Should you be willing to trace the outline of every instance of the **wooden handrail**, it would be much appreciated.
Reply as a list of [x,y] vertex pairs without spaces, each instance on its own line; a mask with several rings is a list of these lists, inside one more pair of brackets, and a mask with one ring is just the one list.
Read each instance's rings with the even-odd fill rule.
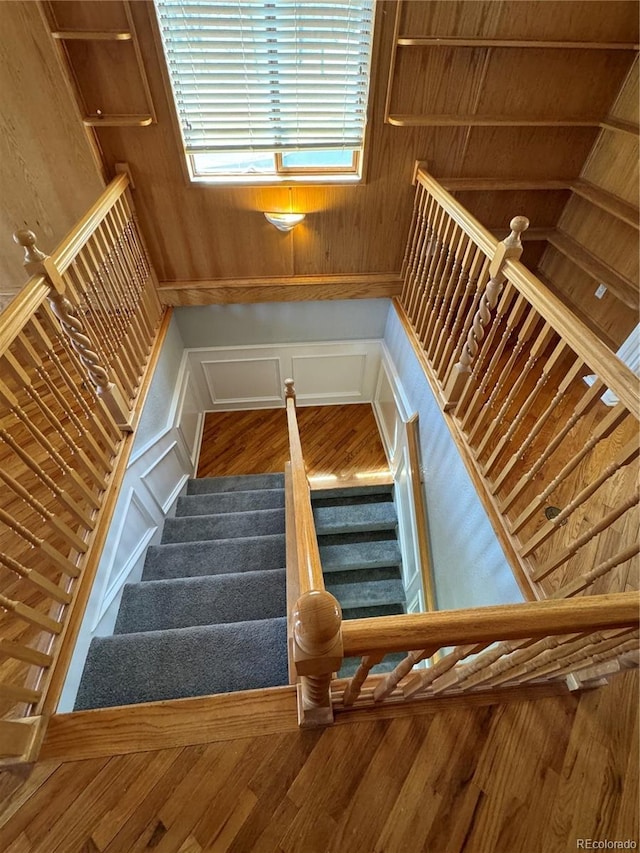
[[497,640],[521,639],[640,625],[640,593],[626,592],[570,599],[551,600],[430,613],[349,620],[343,623],[342,632],[345,656],[358,656],[381,652],[385,654],[412,649],[452,646],[463,644],[491,643]]
[[[530,271],[518,260],[508,259],[504,261],[503,272],[506,277],[534,308],[572,348],[577,355],[605,382],[607,386],[636,418],[640,420],[640,392],[636,375],[611,352],[609,348],[583,323]],[[436,200],[489,258],[493,258],[499,244],[497,239],[421,166],[416,173],[416,179]]]
[[31,277],[0,314],[0,357],[4,354],[16,338],[22,331],[27,322],[45,300],[50,289],[44,276],[39,275]]
[[286,407],[289,436],[291,471],[295,514],[295,529],[300,589],[301,594],[313,590],[324,590],[324,582],[312,510],[310,490],[304,462],[295,408],[295,393],[292,380],[286,380]]
[[419,454],[418,421],[419,416],[416,412],[405,424],[407,444],[411,477],[411,489],[416,518],[416,528],[415,532],[419,562],[419,569],[421,574],[426,610],[431,613],[436,610],[435,588],[428,536],[427,513],[423,490]]

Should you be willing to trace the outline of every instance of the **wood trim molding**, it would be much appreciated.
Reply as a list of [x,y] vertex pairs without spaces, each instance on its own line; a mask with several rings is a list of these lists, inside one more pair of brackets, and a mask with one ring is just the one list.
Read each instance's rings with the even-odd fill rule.
[[273,302],[378,298],[390,298],[401,295],[402,281],[399,272],[345,275],[272,277],[257,278],[163,281],[159,283],[158,295],[163,305],[184,306],[262,302]]

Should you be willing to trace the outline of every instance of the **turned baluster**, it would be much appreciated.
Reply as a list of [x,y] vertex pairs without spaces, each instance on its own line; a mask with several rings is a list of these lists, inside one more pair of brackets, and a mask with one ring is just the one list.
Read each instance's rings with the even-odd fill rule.
[[[99,444],[77,415],[62,393],[51,372],[41,356],[26,337],[22,335],[15,340],[21,355],[23,365],[30,365],[51,396],[56,400],[73,425],[78,435],[86,445],[95,460],[106,470],[110,470],[110,455]],[[21,365],[15,364],[12,369],[17,373],[21,371]],[[36,331],[33,324],[29,324],[30,330]],[[5,357],[10,359],[10,353],[6,352]],[[47,356],[51,353],[47,352]]]
[[381,702],[391,694],[401,680],[408,675],[416,664],[423,660],[430,658],[439,650],[440,646],[433,646],[426,649],[412,651],[408,652],[406,657],[378,684],[374,691],[373,697],[375,702]]
[[35,425],[30,417],[19,404],[18,400],[8,388],[0,380],[0,398],[14,415],[26,428],[47,453],[59,468],[71,479],[75,486],[82,494],[85,500],[95,509],[99,508],[101,503],[100,499],[84,481],[75,470],[71,468],[49,440]]
[[[566,598],[580,593],[598,579],[634,557],[640,552],[640,543],[635,542],[583,575],[570,581],[555,592],[550,598]],[[589,532],[572,544],[561,556],[560,564],[564,561],[576,551],[598,531],[587,531]],[[544,566],[533,579],[537,580],[539,575],[546,576],[551,570]],[[631,502],[626,502],[622,505],[625,509],[629,508],[626,504]],[[617,517],[620,513],[614,511]],[[637,500],[637,493],[633,499]],[[609,519],[614,513],[607,517]]]
[[[105,485],[105,478],[103,473],[97,469],[81,447],[79,447],[67,430],[64,424],[56,414],[43,396],[39,394],[34,385],[30,376],[11,352],[7,351],[3,357],[18,383],[25,393],[40,411],[52,428],[52,433],[58,435],[69,451],[73,459],[77,462],[79,467],[102,489]],[[62,398],[63,412],[72,420],[66,401]],[[28,354],[23,347],[23,355],[28,359]],[[29,343],[25,340],[25,344]]]
[[362,687],[372,668],[379,663],[384,657],[384,653],[374,653],[363,657],[356,671],[344,691],[342,699],[342,703],[344,707],[351,707],[360,694]]
[[12,572],[33,585],[39,589],[55,601],[66,604],[71,601],[71,595],[64,590],[59,586],[52,582],[34,569],[28,568],[7,554],[0,552],[0,563]]
[[298,721],[300,726],[305,728],[332,725],[333,713],[330,686],[333,673],[338,671],[342,663],[343,649],[341,632],[342,612],[337,600],[326,590],[309,590],[298,599],[293,614],[293,655],[296,671],[300,678],[298,689]]
[[[543,450],[534,464],[518,481],[508,495],[499,505],[500,510],[504,515],[521,494],[530,484],[568,434],[581,418],[585,416],[599,400],[606,387],[598,380],[583,396],[575,407],[572,414],[551,441],[546,443]],[[537,508],[531,510],[531,514],[524,520],[523,524],[536,512]]]
[[[494,322],[492,324],[486,344],[482,349],[472,368],[471,379],[465,386],[460,396],[455,412],[460,418],[461,429],[466,433],[475,424],[478,413],[482,410],[493,376],[501,361],[504,352],[516,327],[520,322],[527,306],[526,301],[508,281],[499,302]],[[488,366],[483,367],[488,358]],[[500,332],[500,338],[494,342]],[[502,322],[506,315],[503,328]]]
[[[575,496],[570,503],[565,506],[559,514],[545,524],[522,546],[520,553],[524,558],[530,554],[552,535],[554,531],[608,479],[620,469],[628,464],[638,457],[639,451],[637,438],[633,440],[623,447],[620,453],[614,461],[603,469],[599,476]],[[557,486],[556,481],[552,485]],[[560,481],[560,477],[555,479]]]
[[485,649],[488,643],[458,646],[428,669],[412,673],[403,690],[404,699],[408,699],[419,693],[426,691],[435,680],[446,673],[462,660],[470,655],[477,654]]
[[622,646],[626,650],[634,648],[637,641],[638,631],[616,630],[614,637],[597,632],[586,634],[571,642],[558,642],[555,649],[540,655],[527,670],[518,676],[519,684],[550,677],[557,680],[574,671],[586,668],[596,662],[596,656],[600,657],[602,661],[616,656]]
[[[494,385],[487,399],[468,432],[468,440],[471,445],[479,435],[484,433],[486,429],[485,423],[493,419],[492,411],[503,388],[507,383],[522,352],[536,328],[539,317],[535,309],[530,308],[528,313],[518,332],[517,339],[505,364],[502,368]],[[481,389],[486,389],[484,381],[481,385]]]
[[429,199],[428,194],[422,185],[418,185],[414,198],[412,217],[410,231],[406,246],[401,269],[401,276],[404,280],[404,284],[401,299],[402,303],[406,306],[410,295],[411,289],[410,271],[412,271],[417,248],[424,228],[426,206]]
[[54,530],[58,532],[70,546],[81,552],[85,552],[88,547],[87,543],[59,517],[44,505],[6,471],[0,468],[0,482],[3,482],[44,520],[49,522]]
[[414,293],[410,307],[410,315],[413,322],[414,328],[418,329],[418,320],[423,312],[424,301],[427,296],[425,283],[428,277],[429,270],[436,260],[440,246],[438,235],[445,218],[445,213],[435,199],[430,198],[428,210],[426,216],[426,225],[424,237],[418,251],[415,280]]
[[496,494],[510,473],[523,459],[528,449],[541,432],[542,428],[559,405],[572,383],[577,380],[586,369],[581,359],[576,359],[564,378],[559,384],[556,392],[551,401],[538,418],[518,449],[512,455],[508,461],[502,468],[492,485],[491,489],[492,493]]
[[75,307],[65,295],[65,284],[53,261],[36,247],[34,233],[25,229],[14,233],[14,240],[25,249],[25,268],[32,274],[44,275],[50,286],[49,303],[96,388],[99,395],[121,428],[130,430],[129,418],[130,414],[128,406],[119,389],[110,379],[98,356],[90,339],[85,333],[82,321],[78,318]]
[[447,345],[450,340],[455,338],[463,319],[468,299],[474,290],[483,265],[486,259],[481,250],[477,248],[469,238],[460,265],[453,292],[450,298],[447,297],[446,314],[440,328],[436,330],[437,339],[432,360],[436,371],[440,377],[442,368],[446,363]]
[[0,640],[0,655],[11,659],[38,666],[46,667],[50,666],[53,661],[53,656],[44,652],[38,650],[21,644],[5,640]]
[[[598,444],[609,436],[624,420],[629,414],[624,406],[619,405],[610,412],[592,431],[591,437],[579,451],[574,454],[557,475],[553,478],[549,484],[523,511],[513,524],[510,531],[513,534],[518,533],[524,526],[544,505],[547,499],[553,492],[575,469],[580,463]],[[618,466],[625,464],[633,458],[632,456],[624,455],[625,461],[618,461]],[[532,473],[537,473],[538,467],[537,465],[532,468]],[[626,455],[631,446],[627,445],[624,452]]]
[[498,245],[489,269],[490,279],[482,296],[479,307],[461,353],[459,362],[454,366],[444,391],[447,409],[456,405],[471,372],[471,367],[485,334],[485,330],[491,319],[491,313],[497,304],[506,277],[503,271],[504,264],[507,260],[520,258],[522,251],[521,234],[529,225],[529,221],[521,216],[513,218],[510,224],[511,234]]
[[38,537],[31,531],[15,519],[7,512],[0,507],[0,521],[4,524],[18,536],[27,542],[34,548],[39,549],[45,557],[50,560],[67,575],[72,577],[76,577],[80,574],[80,570],[66,557],[65,557],[48,542],[43,539]]
[[[481,455],[494,440],[496,433],[502,425],[507,413],[514,402],[516,396],[533,370],[539,358],[555,335],[553,329],[545,323],[540,333],[532,346],[526,362],[515,378],[499,410],[486,430],[477,447],[477,455]],[[505,441],[498,444],[499,450],[490,456],[484,471],[486,477],[500,452],[515,430],[526,411],[527,400],[524,405],[520,405],[512,420],[512,428],[508,432],[509,438],[505,437]],[[541,379],[534,388],[533,397],[529,402],[529,407],[544,384],[549,373],[542,368]]]
[[429,358],[433,361],[439,336],[439,330],[442,324],[448,304],[452,294],[453,288],[461,270],[461,255],[468,237],[457,224],[453,224],[446,238],[447,246],[440,265],[436,270],[434,291],[435,295],[431,311],[425,319],[423,338],[425,350]]
[[416,331],[420,340],[424,343],[427,324],[432,315],[442,273],[448,262],[451,254],[450,242],[456,224],[445,212],[440,221],[440,227],[437,234],[424,284],[424,297],[422,301],[421,309],[416,319]]
[[63,626],[62,623],[21,602],[13,600],[1,594],[0,595],[0,608],[13,613],[22,620],[34,626],[41,628],[50,633],[57,634],[61,632]]
[[15,440],[12,435],[0,426],[0,437],[16,454],[33,474],[64,504],[66,509],[87,529],[93,529],[94,523],[90,515],[72,499],[33,459]]
[[595,642],[573,656],[571,660],[565,661],[560,668],[553,673],[555,678],[565,677],[595,666],[600,666],[629,652],[637,652],[639,634],[637,630],[618,636],[603,641]]
[[[415,327],[415,320],[420,306],[423,293],[423,275],[428,257],[428,248],[433,235],[433,224],[429,219],[427,213],[419,235],[416,257],[407,271],[408,293],[406,305],[407,313]],[[432,199],[429,199],[429,204],[432,208],[434,204]]]
[[457,309],[450,335],[444,345],[437,371],[440,382],[445,385],[448,378],[451,373],[458,358],[456,351],[458,340],[465,340],[471,328],[475,314],[489,278],[490,260],[480,251],[477,259],[479,263],[475,265],[470,273],[469,280],[465,288],[461,302]]

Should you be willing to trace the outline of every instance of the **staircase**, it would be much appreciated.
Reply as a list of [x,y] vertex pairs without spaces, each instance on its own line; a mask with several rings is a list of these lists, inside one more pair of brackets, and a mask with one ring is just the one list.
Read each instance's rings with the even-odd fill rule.
[[[78,710],[261,688],[287,684],[286,595],[283,475],[267,474],[237,477],[190,479],[185,496],[179,498],[175,517],[165,521],[161,545],[148,548],[141,582],[125,585],[113,635],[92,640],[74,709]],[[345,619],[405,613],[400,551],[396,536],[397,521],[391,485],[314,491],[313,507],[326,588],[340,601]],[[389,655],[374,671],[389,671],[402,656]],[[358,661],[347,659],[339,675],[344,676],[355,670]]]
[[125,585],[113,636],[95,638],[91,643],[75,706],[76,710],[138,703],[284,685],[288,683],[286,623],[284,508],[283,475],[272,474],[240,477],[203,478],[189,481],[186,496],[179,498],[175,517],[165,521],[161,545],[148,548],[141,582]]
[[[401,554],[396,532],[398,523],[391,485],[319,490],[312,492],[312,504],[321,561],[326,588],[341,604],[344,620],[401,614],[407,611],[401,572]],[[373,673],[390,671],[404,656],[391,654],[372,669]],[[354,673],[360,659],[345,659],[338,676],[346,677]]]

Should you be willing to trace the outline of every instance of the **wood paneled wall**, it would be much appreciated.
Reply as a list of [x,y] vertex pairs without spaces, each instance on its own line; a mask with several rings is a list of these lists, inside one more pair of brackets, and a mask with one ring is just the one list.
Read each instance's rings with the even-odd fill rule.
[[[314,299],[326,276],[324,297],[368,296],[368,281],[380,291],[380,273],[388,282],[388,294],[395,292],[412,205],[411,177],[415,159],[426,161],[437,178],[493,180],[493,186],[463,193],[461,201],[490,228],[504,229],[512,215],[523,213],[531,218],[533,239],[528,242],[524,260],[535,268],[545,252],[547,231],[555,228],[561,216],[583,216],[569,189],[586,165],[597,186],[621,187],[627,194],[634,136],[600,128],[601,121],[627,117],[634,104],[633,91],[615,100],[635,56],[633,46],[638,40],[638,3],[634,0],[582,0],[507,2],[500,0],[378,0],[366,180],[357,186],[221,187],[187,183],[173,108],[164,75],[151,0],[101,2],[53,0],[46,5],[52,29],[130,29],[134,40],[118,42],[61,41],[75,79],[80,111],[89,117],[101,110],[126,116],[125,127],[99,121],[95,133],[109,173],[120,162],[129,162],[136,185],[136,203],[159,276],[165,286],[163,297],[172,304],[229,301],[228,283],[253,284],[248,299],[303,298],[312,282]],[[262,210],[293,209],[308,213],[305,222],[288,235],[277,231],[263,219]],[[572,291],[574,264],[566,274],[553,271],[555,287],[570,301],[584,297],[591,286]],[[620,267],[620,274],[633,279],[635,246],[603,259]],[[618,320],[602,319],[602,333],[613,343]],[[581,48],[552,46],[557,42],[587,42]],[[521,188],[505,192],[507,182],[520,179]],[[273,281],[289,284],[285,298]],[[399,114],[407,119],[402,127],[392,123]],[[445,46],[432,42],[435,38],[455,40]],[[595,142],[600,155],[589,157]]]
[[[382,0],[379,4],[366,182],[358,186],[315,186],[242,188],[187,185],[181,162],[181,154],[158,51],[151,2],[135,2],[130,8],[158,122],[145,127],[101,127],[96,131],[109,169],[118,161],[129,162],[136,182],[138,208],[161,280],[211,283],[226,279],[358,275],[398,271],[412,202],[411,174],[415,159],[427,160],[434,175],[449,176],[572,180],[577,177],[598,134],[597,126],[510,126],[511,119],[525,116],[597,120],[608,112],[631,61],[629,50],[587,50],[400,47],[392,80],[391,97],[402,110],[436,109],[444,115],[493,112],[500,120],[495,126],[394,126],[384,120],[391,59],[396,38],[396,3]],[[402,6],[399,34],[420,36],[561,39],[624,42],[637,38],[636,2],[477,2],[416,2]],[[84,104],[92,111],[106,103],[112,111],[131,112],[142,109],[130,92],[141,84],[123,49],[119,63],[95,48],[70,51]],[[59,27],[119,27],[124,19],[122,2],[99,4],[82,1],[49,4]],[[290,208],[308,213],[305,223],[289,234],[278,233],[261,217],[262,210]],[[566,196],[530,197],[538,226],[554,226]],[[505,227],[510,217],[528,206],[528,198],[502,200],[489,216],[491,226]],[[543,249],[531,247],[532,258],[536,262]],[[110,62],[109,74],[97,67]],[[178,290],[170,301],[180,303]]]
[[[580,247],[596,260],[595,268],[590,273],[555,246],[548,246],[541,261],[540,268],[547,280],[566,303],[579,312],[615,350],[638,323],[639,294],[638,245],[638,224],[636,216],[635,227],[589,200],[573,194],[567,203],[558,222],[558,228]],[[580,176],[591,185],[638,210],[639,164],[638,135],[610,129],[602,129]],[[637,126],[639,121],[638,90],[638,61],[637,57],[610,113],[618,120]],[[596,274],[599,263],[614,271],[622,280],[612,279],[604,296],[598,299],[595,294],[600,281]]]
[[28,280],[22,265],[22,250],[12,241],[12,233],[19,228],[29,227],[38,233],[38,245],[46,251],[53,250],[85,210],[93,203],[104,187],[101,173],[69,92],[65,76],[57,61],[54,48],[36,2],[8,2],[2,4],[0,35],[0,308]]

